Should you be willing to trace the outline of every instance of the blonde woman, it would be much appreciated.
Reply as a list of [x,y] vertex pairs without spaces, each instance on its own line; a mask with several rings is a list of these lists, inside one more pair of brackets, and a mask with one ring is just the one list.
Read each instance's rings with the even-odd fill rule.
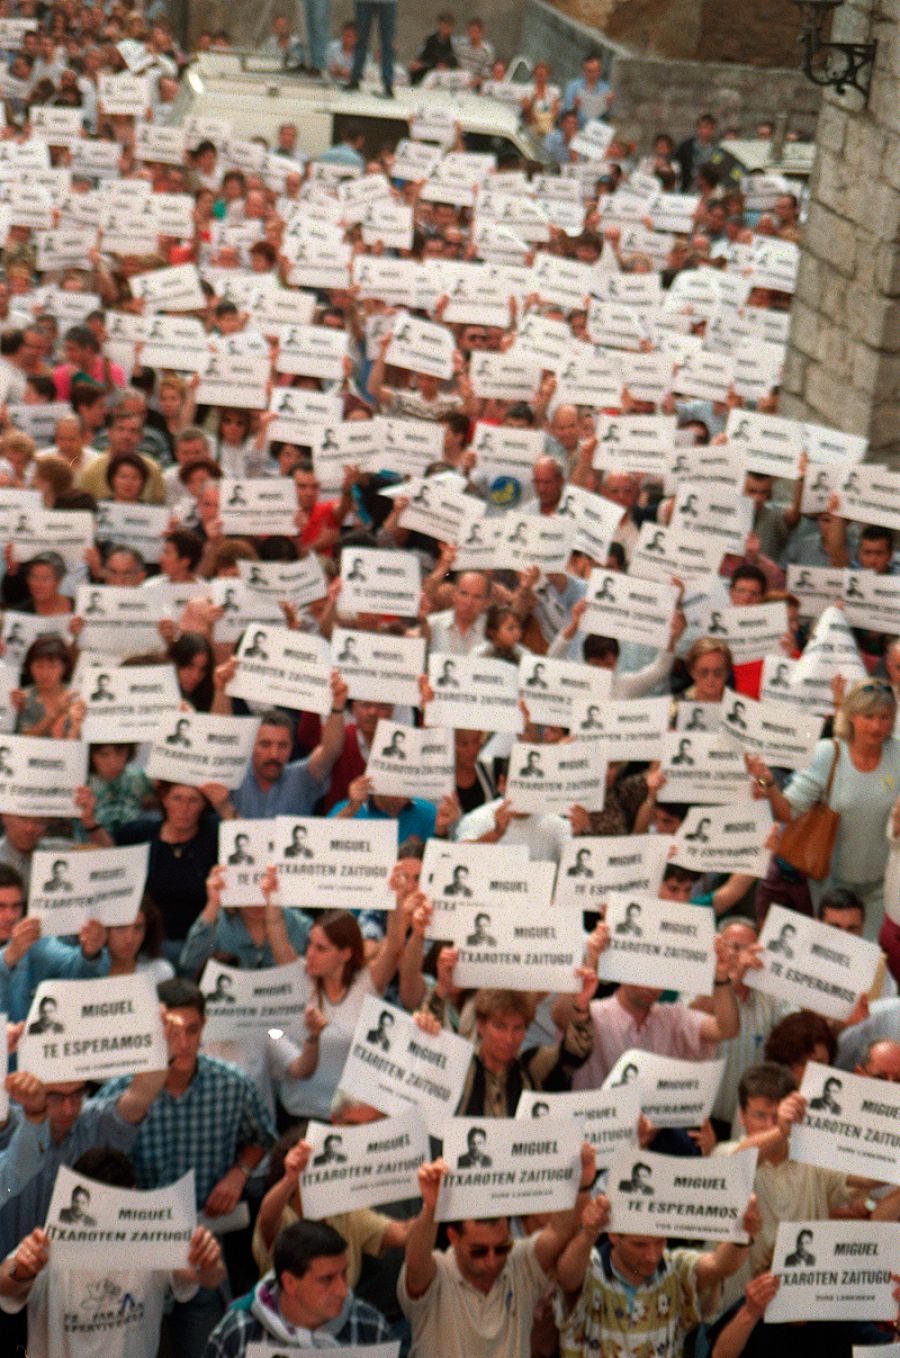
[[[877,940],[884,913],[884,880],[888,857],[887,823],[900,793],[900,741],[893,736],[897,704],[892,686],[884,680],[868,679],[854,685],[841,704],[833,726],[839,755],[828,805],[841,816],[829,877],[821,884],[809,882],[815,899],[826,889],[841,887],[854,891],[865,903],[865,937]],[[744,756],[753,782],[754,797],[768,799],[775,819],[787,823],[807,810],[825,793],[835,753],[834,740],[819,740],[811,766],[794,773],[783,792],[777,787],[771,771],[759,756]]]

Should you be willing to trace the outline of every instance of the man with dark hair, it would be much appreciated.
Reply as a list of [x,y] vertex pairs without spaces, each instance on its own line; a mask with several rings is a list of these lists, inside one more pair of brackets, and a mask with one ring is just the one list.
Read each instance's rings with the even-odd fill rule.
[[13,1022],[25,1020],[40,981],[52,979],[88,979],[105,974],[108,969],[108,958],[103,947],[106,930],[94,919],[81,927],[78,947],[57,937],[40,937],[40,918],[25,915],[25,891],[21,874],[6,863],[0,861],[0,1009]]
[[[131,1153],[141,1189],[167,1186],[194,1169],[197,1208],[213,1218],[231,1213],[241,1199],[248,1180],[275,1139],[275,1127],[253,1080],[237,1067],[199,1052],[205,1023],[205,998],[197,985],[183,978],[173,978],[158,985],[170,1058],[162,1091],[139,1132]],[[168,1325],[177,1352],[186,1356],[198,1353],[224,1310],[227,1298],[218,1290],[202,1288],[189,1303],[176,1305]],[[110,1081],[102,1088],[100,1097],[115,1098],[125,1084],[121,1078]]]
[[212,1332],[202,1353],[203,1358],[244,1358],[249,1345],[283,1344],[290,1335],[290,1345],[337,1348],[385,1342],[391,1335],[380,1312],[355,1297],[347,1288],[347,1246],[341,1235],[327,1223],[298,1220],[281,1231],[274,1244],[273,1267],[249,1294],[239,1299]]
[[326,788],[327,780],[344,744],[344,715],[347,699],[347,686],[336,669],[331,676],[332,709],[322,725],[320,741],[306,759],[290,761],[294,740],[294,722],[286,714],[275,709],[266,710],[262,716],[249,767],[239,787],[217,810],[225,818],[240,817],[254,819],[270,818],[277,815],[307,816]]

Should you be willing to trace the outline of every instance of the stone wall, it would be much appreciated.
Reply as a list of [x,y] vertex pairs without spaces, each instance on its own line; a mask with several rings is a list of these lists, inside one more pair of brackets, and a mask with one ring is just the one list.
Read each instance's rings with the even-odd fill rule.
[[820,104],[820,92],[796,69],[770,69],[733,63],[667,59],[637,54],[543,0],[525,0],[522,47],[529,54],[541,53],[551,64],[557,83],[579,73],[584,55],[593,48],[603,52],[604,65],[616,94],[614,122],[623,136],[646,148],[656,132],[665,129],[677,138],[690,134],[699,111],[711,110],[725,127],[734,127],[743,136],[752,135],[759,123],[783,112],[788,114],[787,129],[805,139],[811,137]]
[[818,152],[811,182],[811,201],[792,319],[782,407],[785,414],[825,422],[869,438],[873,457],[887,462],[900,459],[900,180],[900,14],[897,7],[878,6],[877,0],[851,0],[835,13],[834,34],[838,40],[864,41],[871,35],[879,44],[868,105],[854,91],[840,97],[830,90],[825,96],[817,130]]

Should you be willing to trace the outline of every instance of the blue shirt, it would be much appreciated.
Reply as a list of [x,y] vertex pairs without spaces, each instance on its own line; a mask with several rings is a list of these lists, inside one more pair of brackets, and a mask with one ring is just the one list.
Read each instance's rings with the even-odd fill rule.
[[239,818],[266,819],[279,815],[308,815],[327,787],[328,779],[319,782],[310,773],[307,759],[287,764],[278,780],[265,791],[260,785],[251,766],[247,771],[241,784],[231,799]]
[[41,981],[49,979],[90,979],[108,974],[109,958],[105,949],[93,960],[86,959],[78,945],[70,944],[55,936],[37,939],[22,959],[11,968],[5,963],[5,950],[0,953],[0,1012],[5,1012],[13,1023],[26,1019],[36,989]]
[[[359,811],[353,819],[360,820],[389,820],[396,819],[398,824],[398,843],[402,843],[410,836],[415,836],[425,840],[435,835],[437,808],[431,803],[419,798],[412,798],[406,804],[396,818],[377,808],[371,798]],[[344,800],[333,807],[328,816],[333,817],[349,804]]]
[[365,160],[350,144],[341,142],[331,147],[317,158],[323,163],[350,166],[365,171]]
[[[589,107],[587,113],[579,107],[578,112],[580,127],[593,118],[605,116],[607,111],[606,97],[611,89],[610,83],[600,79],[590,91],[583,76],[571,80],[567,83],[562,104],[563,111],[570,111],[575,108],[576,98],[587,96]],[[598,106],[596,113],[592,107],[595,100]]]
[[[141,1125],[131,1154],[140,1189],[150,1189],[172,1184],[193,1167],[195,1174],[196,1202],[201,1209],[214,1186],[235,1164],[241,1150],[252,1145],[272,1146],[277,1132],[253,1080],[233,1064],[199,1053],[195,1078],[179,1098],[162,1089]],[[108,1082],[97,1097],[116,1100],[128,1084],[131,1077],[120,1077]]]

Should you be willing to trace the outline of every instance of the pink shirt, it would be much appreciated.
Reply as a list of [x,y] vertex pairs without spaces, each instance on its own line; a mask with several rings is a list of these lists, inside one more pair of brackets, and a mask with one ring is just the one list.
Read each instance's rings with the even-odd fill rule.
[[625,1051],[634,1048],[686,1060],[712,1060],[716,1054],[715,1043],[704,1041],[701,1036],[701,1025],[709,1016],[678,1003],[654,1005],[642,1025],[638,1025],[614,994],[604,1000],[591,1002],[590,1010],[594,1033],[594,1049],[589,1059],[576,1073],[573,1079],[573,1090],[599,1089],[615,1063]]
[[[104,385],[107,381],[118,387],[125,387],[127,378],[124,370],[117,364],[111,362],[107,364],[102,355],[97,355],[87,376]],[[70,399],[72,379],[76,370],[68,362],[60,365],[54,370],[53,377],[59,401],[66,401]]]

